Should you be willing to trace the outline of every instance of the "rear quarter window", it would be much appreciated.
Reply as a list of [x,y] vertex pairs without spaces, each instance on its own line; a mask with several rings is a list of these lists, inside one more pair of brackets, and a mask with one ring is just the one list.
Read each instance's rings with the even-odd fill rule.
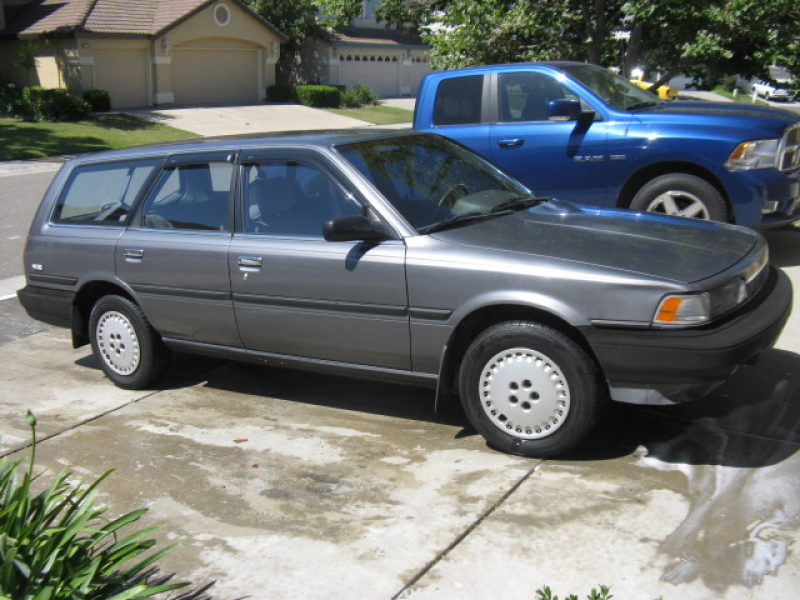
[[161,161],[155,159],[81,166],[75,169],[69,178],[61,193],[53,212],[52,221],[56,223],[92,225],[124,225],[137,197],[150,180]]
[[437,89],[434,107],[433,122],[438,126],[479,124],[481,120],[483,85],[484,75],[471,75],[469,76],[448,78],[441,81]]

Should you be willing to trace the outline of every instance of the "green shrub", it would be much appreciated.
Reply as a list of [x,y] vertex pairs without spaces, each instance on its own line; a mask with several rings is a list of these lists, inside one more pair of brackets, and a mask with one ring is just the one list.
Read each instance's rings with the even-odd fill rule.
[[101,89],[93,89],[87,91],[82,94],[83,99],[90,105],[92,112],[107,112],[111,110],[111,102],[109,93],[105,90]]
[[353,93],[359,101],[361,105],[374,105],[378,103],[379,97],[377,93],[369,86],[365,84],[357,84],[352,90]]
[[379,103],[379,96],[371,87],[365,84],[358,84],[353,88],[342,93],[341,96],[341,106],[345,108],[359,108],[366,105],[374,105]]
[[72,95],[64,89],[48,89],[37,86],[24,88],[21,99],[14,110],[14,115],[26,121],[50,121],[55,122],[80,120],[86,118],[91,110],[89,103],[82,99]]
[[175,544],[154,553],[129,567],[129,562],[155,545],[155,540],[143,538],[159,530],[160,526],[144,529],[123,537],[118,534],[120,529],[138,520],[148,509],[139,509],[104,525],[98,520],[108,507],[94,507],[95,488],[112,472],[107,472],[86,488],[83,481],[75,486],[67,482],[73,473],[61,473],[41,494],[33,495],[31,484],[41,476],[33,474],[36,448],[35,418],[29,410],[28,419],[32,434],[32,446],[28,465],[19,484],[17,471],[22,461],[0,460],[0,598],[18,600],[140,600],[159,593],[184,587],[186,582],[151,586],[142,579],[143,571],[171,550]]
[[12,83],[6,83],[0,87],[0,116],[14,116],[18,107],[18,106],[22,99],[22,89]]
[[[610,600],[614,597],[610,593],[610,587],[603,585],[599,585],[599,593],[594,587],[586,598],[588,600]],[[536,590],[536,596],[535,600],[558,600],[558,596],[553,596],[551,590],[547,585],[543,589]],[[578,596],[574,594],[565,597],[565,600],[578,600]]]
[[272,102],[289,102],[292,97],[292,89],[288,86],[276,84],[267,87],[267,101]]
[[340,99],[341,107],[346,108],[360,108],[362,104],[359,97],[354,90],[348,90],[341,94]]
[[335,86],[311,85],[303,85],[295,87],[295,92],[298,102],[303,105],[319,108],[337,108],[340,104],[341,91]]

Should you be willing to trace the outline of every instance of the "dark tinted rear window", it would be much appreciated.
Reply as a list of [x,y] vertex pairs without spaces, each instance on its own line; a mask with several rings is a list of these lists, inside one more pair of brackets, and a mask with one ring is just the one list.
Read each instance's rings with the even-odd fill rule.
[[444,79],[438,86],[434,109],[434,126],[478,124],[481,122],[481,109],[483,89],[483,74]]

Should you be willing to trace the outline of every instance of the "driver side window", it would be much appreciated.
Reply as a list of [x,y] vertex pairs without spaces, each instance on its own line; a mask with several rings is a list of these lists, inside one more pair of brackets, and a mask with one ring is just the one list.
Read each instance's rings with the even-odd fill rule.
[[576,98],[568,89],[548,75],[530,72],[528,73],[512,73],[500,74],[499,79],[500,103],[500,116],[501,122],[516,122],[549,121],[549,103],[554,100]]
[[322,237],[323,226],[326,221],[345,216],[354,216],[361,213],[357,206],[347,198],[340,188],[325,174],[315,167],[294,161],[278,160],[261,160],[244,165],[244,179],[242,187],[242,220],[244,232],[257,234]]

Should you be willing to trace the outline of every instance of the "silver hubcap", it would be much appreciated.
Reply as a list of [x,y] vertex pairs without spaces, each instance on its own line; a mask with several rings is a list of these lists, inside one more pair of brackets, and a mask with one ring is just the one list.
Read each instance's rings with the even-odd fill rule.
[[563,425],[570,408],[570,393],[569,386],[559,365],[545,355],[527,348],[513,348],[497,354],[485,366],[479,380],[481,405],[485,413],[496,426],[510,435],[524,439],[538,439],[551,435]]
[[120,375],[128,375],[132,373],[138,368],[141,359],[139,341],[133,326],[126,316],[118,312],[111,311],[103,314],[97,324],[96,333],[97,344],[103,359],[111,370]]
[[706,206],[700,198],[686,191],[680,191],[672,190],[663,193],[656,197],[647,207],[646,211],[662,214],[692,218],[705,219],[709,219],[710,217]]

